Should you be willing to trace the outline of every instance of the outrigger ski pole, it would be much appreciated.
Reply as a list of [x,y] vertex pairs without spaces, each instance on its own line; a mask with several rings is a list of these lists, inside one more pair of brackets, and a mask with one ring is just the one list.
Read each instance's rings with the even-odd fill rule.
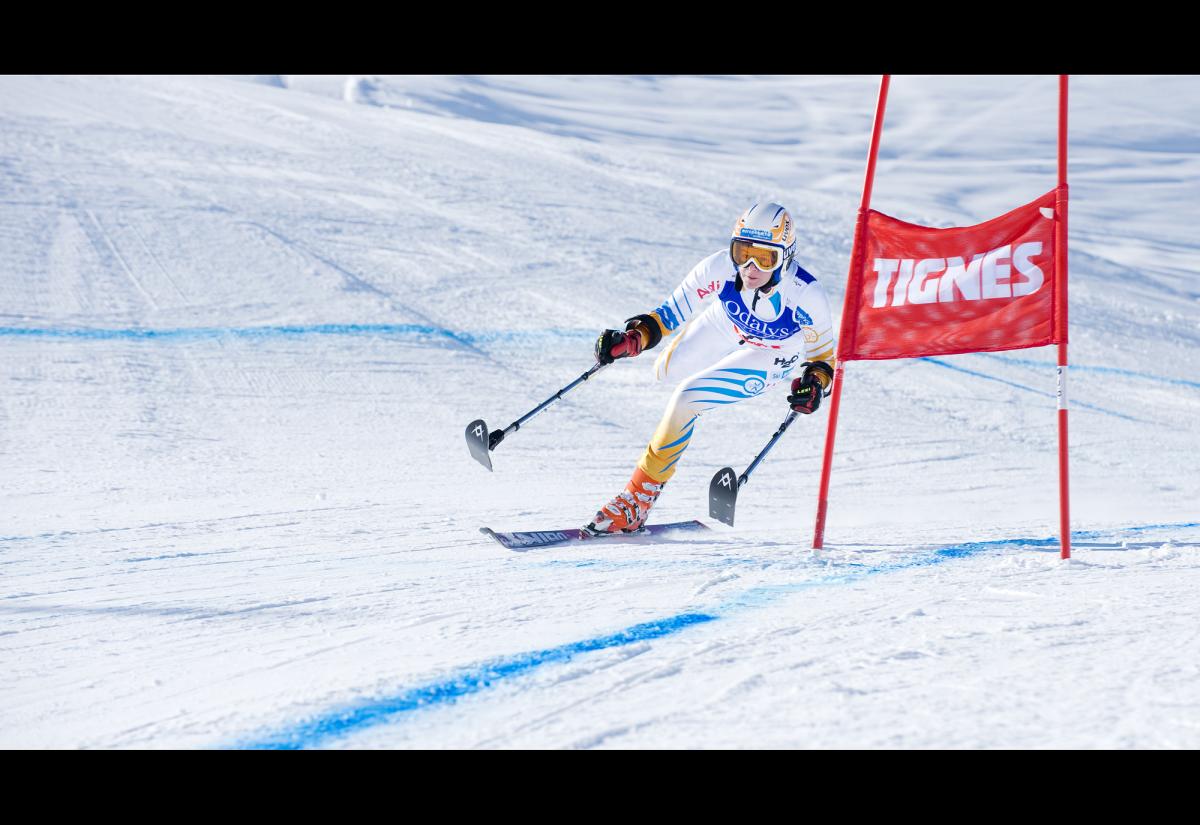
[[710,516],[728,525],[733,527],[737,496],[740,487],[748,483],[750,475],[800,413],[793,410],[787,416],[770,440],[741,475],[737,476],[732,467],[726,467],[717,472],[710,483],[709,510]]
[[608,365],[596,363],[593,367],[549,398],[502,430],[498,429],[489,433],[486,423],[483,419],[478,419],[467,425],[465,433],[468,446],[472,456],[490,471],[493,470],[489,452],[493,450],[510,434],[518,430],[520,426],[577,386]]

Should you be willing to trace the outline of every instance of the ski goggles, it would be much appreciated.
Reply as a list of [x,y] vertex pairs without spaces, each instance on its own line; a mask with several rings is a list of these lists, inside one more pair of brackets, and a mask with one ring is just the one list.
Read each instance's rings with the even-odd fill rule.
[[780,247],[738,238],[734,238],[731,242],[730,249],[730,256],[736,266],[740,269],[752,261],[763,271],[773,271],[781,265],[785,251]]

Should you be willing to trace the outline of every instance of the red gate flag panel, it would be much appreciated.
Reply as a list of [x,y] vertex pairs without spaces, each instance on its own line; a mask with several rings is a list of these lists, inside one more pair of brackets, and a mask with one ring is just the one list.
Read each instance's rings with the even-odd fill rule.
[[874,210],[868,210],[858,263],[848,284],[838,359],[842,360],[877,360],[1037,347],[1066,341],[1065,307],[1058,307],[1055,286],[1055,189],[1030,203],[977,226],[939,229],[903,222]]

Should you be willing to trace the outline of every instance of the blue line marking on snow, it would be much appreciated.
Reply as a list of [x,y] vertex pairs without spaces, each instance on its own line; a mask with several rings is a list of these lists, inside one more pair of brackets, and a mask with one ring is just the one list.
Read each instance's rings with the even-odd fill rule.
[[[1057,536],[1043,539],[1023,538],[990,540],[949,545],[904,561],[861,566],[856,570],[814,580],[753,588],[722,604],[713,611],[717,616],[724,617],[741,609],[762,607],[782,596],[819,586],[853,583],[875,575],[922,567],[938,565],[947,561],[971,557],[992,550],[1005,547],[1047,547],[1056,549],[1061,545]],[[1156,524],[1096,531],[1071,531],[1072,541],[1095,538],[1126,532],[1142,532],[1161,529],[1184,529],[1200,527],[1200,522]]]
[[408,690],[398,694],[325,714],[257,740],[248,741],[236,746],[243,749],[272,749],[293,750],[318,746],[330,739],[390,721],[401,714],[441,704],[453,704],[458,698],[478,692],[499,681],[524,674],[545,664],[566,662],[578,655],[664,637],[692,626],[716,620],[715,615],[687,613],[630,627],[612,634],[543,650],[517,654],[470,667],[447,679]]
[[[226,338],[265,339],[280,337],[345,336],[442,337],[468,345],[501,341],[539,340],[549,337],[587,339],[595,336],[594,330],[574,329],[484,330],[467,333],[430,325],[406,324],[327,323],[244,327],[114,328],[0,326],[0,337],[16,337],[71,340],[186,341]],[[1137,370],[1072,363],[1069,369],[1074,373],[1118,375],[1171,385],[1200,389],[1200,382],[1156,375]],[[984,373],[950,364],[939,359],[926,357],[918,359],[1050,397],[1054,395]],[[1052,369],[1054,362],[1015,357],[994,353],[973,353],[978,356],[1018,366]],[[1121,417],[1126,416],[1076,401],[1074,404]]]
[[[1017,383],[988,374],[949,363],[933,357],[922,357],[917,360],[984,379],[997,382],[1028,392],[1049,398],[1056,398],[1055,394]],[[1122,419],[1139,423],[1152,423],[1135,417],[1076,400],[1071,402],[1072,406],[1079,407]]]
[[439,327],[415,324],[309,324],[248,327],[140,328],[84,328],[54,327],[46,328],[0,327],[0,335],[14,337],[89,340],[146,340],[179,341],[214,339],[230,337],[255,339],[319,335],[362,336],[381,335],[404,336],[436,336],[449,338],[462,343],[472,343],[472,336]]
[[[484,330],[468,333],[435,326],[418,324],[346,324],[328,323],[242,327],[118,328],[30,327],[0,326],[0,337],[61,340],[179,342],[224,339],[265,340],[279,338],[318,336],[429,338],[451,341],[466,346],[505,341],[534,341],[547,338],[586,339],[594,336],[594,330],[550,329],[515,330]],[[1120,375],[1172,385],[1200,389],[1200,382],[1172,378],[1119,368],[1076,364],[1069,367],[1073,372]],[[923,357],[918,360],[1050,398],[1054,394],[935,358]],[[1151,422],[1074,399],[1072,406],[1139,423]],[[1054,363],[1002,356],[990,353],[975,354],[1018,366],[1051,367]],[[759,370],[729,369],[726,372],[765,375]]]
[[[544,665],[567,662],[579,655],[665,637],[699,624],[715,621],[744,609],[762,607],[788,594],[811,588],[856,582],[873,575],[933,565],[977,555],[1001,547],[1058,547],[1057,537],[1040,539],[1020,538],[980,541],[944,546],[902,562],[865,565],[855,562],[840,566],[855,569],[814,580],[753,588],[725,602],[709,613],[686,613],[629,627],[616,633],[538,651],[515,654],[468,667],[443,680],[432,682],[397,694],[332,711],[255,739],[247,740],[233,747],[244,749],[300,749],[318,747],[334,739],[400,719],[404,713],[456,702],[460,698],[477,693],[500,681],[522,676]],[[1094,531],[1072,531],[1073,541],[1129,532],[1200,527],[1200,522],[1154,524]]]
[[258,340],[318,336],[426,338],[448,339],[466,345],[505,341],[536,341],[548,338],[586,339],[595,338],[595,330],[568,329],[482,330],[468,333],[425,324],[391,324],[327,323],[241,327],[117,328],[56,327],[26,327],[0,326],[0,337],[83,341],[188,342],[228,338]]
[[[1200,522],[1190,522],[1186,523],[1165,523],[1145,525],[1123,528],[1114,532],[1141,532],[1164,529],[1184,529],[1200,527]],[[1096,531],[1080,532],[1072,531],[1073,538],[1097,538],[1115,531]]]
[[[1107,366],[1094,366],[1070,364],[1068,369],[1072,372],[1077,372],[1119,375],[1167,384],[1200,389],[1200,382],[1155,375],[1141,371]],[[1018,366],[1052,369],[1057,365],[1053,362],[1030,359],[1004,356],[993,353],[976,353],[981,356]]]
[[481,343],[511,341],[515,342],[530,341],[537,341],[549,338],[585,339],[593,342],[597,334],[595,330],[567,329],[552,329],[540,328],[527,330],[481,330],[469,333],[458,333],[464,338],[474,343]]

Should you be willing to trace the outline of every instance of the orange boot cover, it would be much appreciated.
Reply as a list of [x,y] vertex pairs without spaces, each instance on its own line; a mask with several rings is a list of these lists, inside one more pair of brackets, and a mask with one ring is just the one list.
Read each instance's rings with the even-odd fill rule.
[[631,532],[643,527],[653,505],[661,493],[664,484],[657,482],[640,468],[636,468],[631,479],[623,491],[602,508],[594,517],[588,528],[591,532],[608,533]]

